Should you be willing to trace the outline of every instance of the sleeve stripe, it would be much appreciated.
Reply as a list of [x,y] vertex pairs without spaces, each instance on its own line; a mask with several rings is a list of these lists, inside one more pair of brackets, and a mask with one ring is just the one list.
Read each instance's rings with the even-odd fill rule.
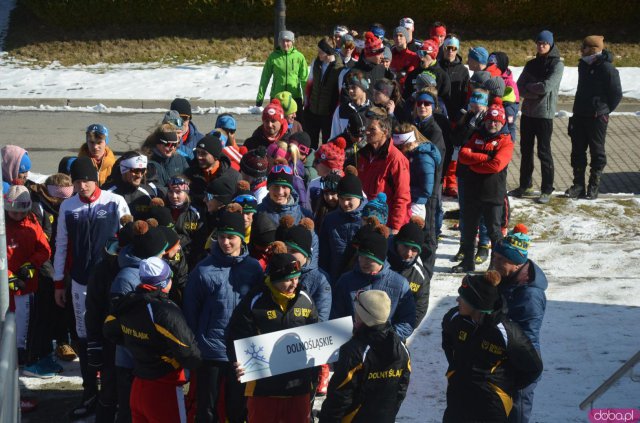
[[187,345],[183,343],[165,328],[156,323],[154,323],[156,330],[161,334],[172,341],[179,345],[184,347],[188,347]]
[[363,365],[360,363],[349,371],[344,381],[339,385],[337,389],[341,388],[345,385],[350,382],[353,377],[354,373],[362,369]]

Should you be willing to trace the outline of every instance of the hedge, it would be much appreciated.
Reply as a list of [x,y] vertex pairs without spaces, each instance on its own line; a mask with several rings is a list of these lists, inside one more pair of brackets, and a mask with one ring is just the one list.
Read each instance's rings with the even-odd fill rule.
[[[581,27],[587,32],[595,32],[599,29],[625,27],[634,29],[640,17],[640,1],[629,0],[482,0],[287,0],[287,26],[298,31],[308,28],[329,27],[337,23],[362,27],[373,22],[380,22],[390,28],[395,27],[402,16],[411,16],[422,29],[435,20],[443,21],[452,29],[476,29],[480,34],[485,27],[491,33],[502,29],[539,28],[545,27],[555,29]],[[138,25],[144,26],[185,24],[209,28],[228,25],[257,26],[263,30],[272,27],[274,0],[19,0],[44,22],[69,29],[100,27]]]

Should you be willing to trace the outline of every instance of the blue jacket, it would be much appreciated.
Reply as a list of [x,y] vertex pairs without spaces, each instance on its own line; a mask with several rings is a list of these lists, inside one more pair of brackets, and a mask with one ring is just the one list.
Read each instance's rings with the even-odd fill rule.
[[200,133],[194,123],[190,119],[189,124],[189,134],[187,138],[186,142],[181,143],[177,150],[178,153],[189,161],[193,160],[194,156],[194,150],[197,144],[204,136],[204,134]]
[[348,316],[354,316],[354,309],[353,305],[357,291],[374,289],[385,291],[391,299],[390,321],[396,332],[401,338],[406,339],[413,333],[416,316],[416,307],[413,295],[406,279],[391,269],[389,264],[386,260],[382,270],[376,275],[363,274],[357,264],[353,270],[342,275],[335,286],[334,290],[331,314],[332,319]]
[[330,315],[332,299],[332,293],[331,286],[329,282],[328,276],[323,270],[318,268],[317,261],[310,260],[303,268],[299,281],[303,285],[303,289],[310,295],[317,309],[318,315],[318,319],[320,322],[328,320]]
[[156,183],[160,187],[166,187],[169,181],[172,177],[184,173],[189,166],[187,160],[181,154],[174,154],[168,158],[160,155],[154,149],[151,157],[149,158],[147,172],[147,181]]
[[263,271],[258,261],[248,255],[248,251],[245,247],[240,256],[235,257],[226,255],[221,251],[217,243],[211,246],[211,252],[206,258],[199,262],[195,269],[191,272],[183,294],[183,310],[187,323],[195,335],[203,359],[209,360],[228,361],[226,350],[226,332],[231,314],[240,301],[256,283],[260,283],[263,279]]
[[436,171],[441,161],[441,156],[437,147],[433,144],[429,142],[419,144],[408,156],[410,167],[410,190],[412,203],[417,204],[426,204],[433,192]]
[[505,297],[508,309],[507,316],[518,324],[537,350],[540,350],[540,331],[546,308],[546,298],[545,291],[548,286],[548,281],[544,273],[533,261],[529,260],[527,266],[523,266],[520,271],[508,278],[503,278],[502,282],[498,286],[502,295]]
[[356,210],[349,212],[345,212],[339,207],[326,215],[322,224],[319,236],[320,240],[320,259],[319,263],[320,267],[328,273],[331,282],[334,286],[343,271],[345,263],[345,252],[348,248],[355,235],[362,225],[362,211],[364,207],[364,199]]

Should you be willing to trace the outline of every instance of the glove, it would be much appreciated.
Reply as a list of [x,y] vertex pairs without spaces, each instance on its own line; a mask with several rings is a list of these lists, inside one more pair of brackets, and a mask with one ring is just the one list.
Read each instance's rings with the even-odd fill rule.
[[256,100],[256,107],[262,107],[263,103],[263,100]]
[[35,276],[36,272],[35,268],[32,264],[27,262],[20,267],[16,274],[17,277],[23,280],[27,280],[31,279]]
[[488,150],[490,151],[485,151],[487,155],[489,160],[494,159],[497,153],[497,150]]
[[97,370],[101,369],[103,365],[103,349],[101,343],[96,341],[89,341],[87,344],[87,362],[90,367]]
[[26,283],[20,278],[15,275],[13,275],[8,278],[8,282],[10,291],[14,291],[23,290],[26,288]]

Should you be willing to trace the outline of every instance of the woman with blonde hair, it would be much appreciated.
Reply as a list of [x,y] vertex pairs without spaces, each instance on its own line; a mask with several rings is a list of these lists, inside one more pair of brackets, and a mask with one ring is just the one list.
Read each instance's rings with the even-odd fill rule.
[[304,181],[304,164],[301,159],[301,155],[297,145],[293,143],[288,143],[282,140],[272,143],[267,149],[267,156],[274,161],[279,158],[284,159],[287,161],[293,172],[293,188],[298,193],[299,199],[299,204],[306,209],[311,210],[311,205],[306,185]]
[[177,152],[180,140],[174,126],[168,122],[157,127],[147,138],[142,145],[141,150],[149,159],[147,167],[147,180],[155,183],[161,187],[166,187],[168,182],[172,177],[183,173],[189,167],[186,159]]

